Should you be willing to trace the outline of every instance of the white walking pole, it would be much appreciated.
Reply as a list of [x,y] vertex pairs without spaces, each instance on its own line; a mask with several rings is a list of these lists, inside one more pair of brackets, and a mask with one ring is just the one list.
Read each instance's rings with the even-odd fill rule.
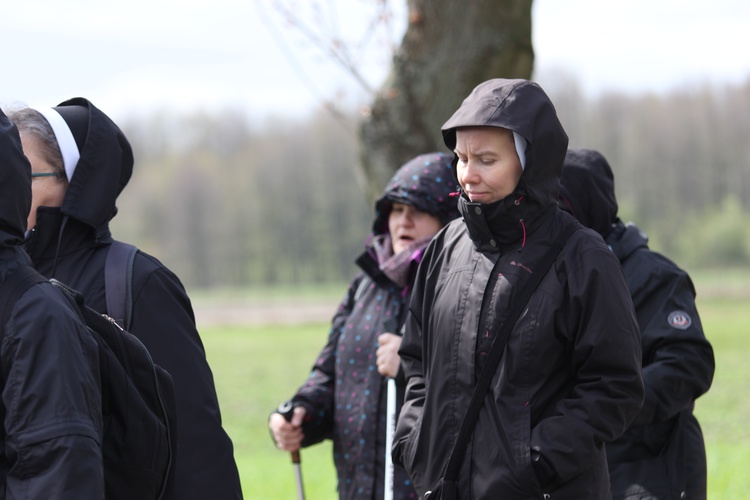
[[385,477],[384,500],[393,500],[394,472],[394,465],[392,461],[391,450],[395,432],[397,415],[396,414],[397,399],[396,394],[396,383],[394,378],[387,378],[387,397],[386,416],[387,414],[386,433],[385,466]]

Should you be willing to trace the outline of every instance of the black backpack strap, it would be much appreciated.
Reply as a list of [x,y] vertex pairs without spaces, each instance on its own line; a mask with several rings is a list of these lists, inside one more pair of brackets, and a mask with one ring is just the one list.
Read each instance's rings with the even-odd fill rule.
[[133,303],[132,290],[133,263],[138,250],[135,246],[115,240],[109,247],[105,265],[105,293],[107,314],[114,319],[123,328],[128,330],[132,316],[132,307]]
[[33,267],[25,265],[11,272],[0,286],[0,338],[4,334],[5,326],[17,301],[31,285],[48,280],[36,271]]
[[529,279],[512,302],[507,316],[492,344],[485,367],[482,372],[476,385],[468,408],[461,425],[444,473],[444,479],[448,481],[456,481],[460,470],[461,459],[465,453],[469,438],[473,431],[475,422],[486,393],[500,360],[509,336],[518,319],[536,288],[552,266],[558,255],[569,238],[578,226],[577,222],[564,228],[562,234],[545,255]]

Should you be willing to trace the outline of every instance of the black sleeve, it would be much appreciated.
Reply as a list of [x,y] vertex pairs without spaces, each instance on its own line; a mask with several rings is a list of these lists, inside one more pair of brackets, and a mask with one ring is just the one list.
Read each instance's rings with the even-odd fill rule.
[[626,261],[624,268],[633,300],[641,333],[641,340],[643,348],[643,375],[645,390],[644,406],[637,416],[634,425],[644,425],[665,421],[691,406],[696,398],[705,393],[711,385],[715,367],[712,347],[705,336],[695,302],[695,294],[692,282],[687,274],[669,261],[658,254],[649,251],[633,261]]
[[220,499],[242,498],[239,476],[233,454],[233,444],[222,426],[221,416],[212,373],[196,326],[191,303],[179,279],[166,268],[161,267],[144,275],[138,275],[138,259],[135,270],[131,332],[139,338],[150,351],[155,362],[167,370],[173,378],[176,395],[179,445],[176,468],[176,482],[177,498],[188,500],[209,498]]

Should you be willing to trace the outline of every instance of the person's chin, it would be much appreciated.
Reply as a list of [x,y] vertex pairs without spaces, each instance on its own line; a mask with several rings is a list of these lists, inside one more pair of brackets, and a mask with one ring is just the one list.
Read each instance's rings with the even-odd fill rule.
[[394,252],[394,255],[399,253],[404,250],[410,245],[412,241],[410,240],[400,240],[396,245],[395,243],[393,248]]
[[490,204],[500,200],[503,197],[498,197],[491,193],[479,193],[477,194],[470,194],[469,197],[472,203]]
[[490,195],[486,193],[472,193],[468,195],[472,203],[488,203],[490,198]]

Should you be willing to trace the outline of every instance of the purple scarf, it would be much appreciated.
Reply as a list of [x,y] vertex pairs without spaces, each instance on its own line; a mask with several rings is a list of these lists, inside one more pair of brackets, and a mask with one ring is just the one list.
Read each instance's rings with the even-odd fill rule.
[[426,237],[422,239],[413,241],[407,248],[395,255],[393,253],[393,248],[390,234],[382,234],[374,237],[372,241],[372,247],[374,251],[381,271],[394,283],[402,288],[406,288],[410,286],[412,263],[418,264],[421,260],[424,250],[431,240],[432,236]]

